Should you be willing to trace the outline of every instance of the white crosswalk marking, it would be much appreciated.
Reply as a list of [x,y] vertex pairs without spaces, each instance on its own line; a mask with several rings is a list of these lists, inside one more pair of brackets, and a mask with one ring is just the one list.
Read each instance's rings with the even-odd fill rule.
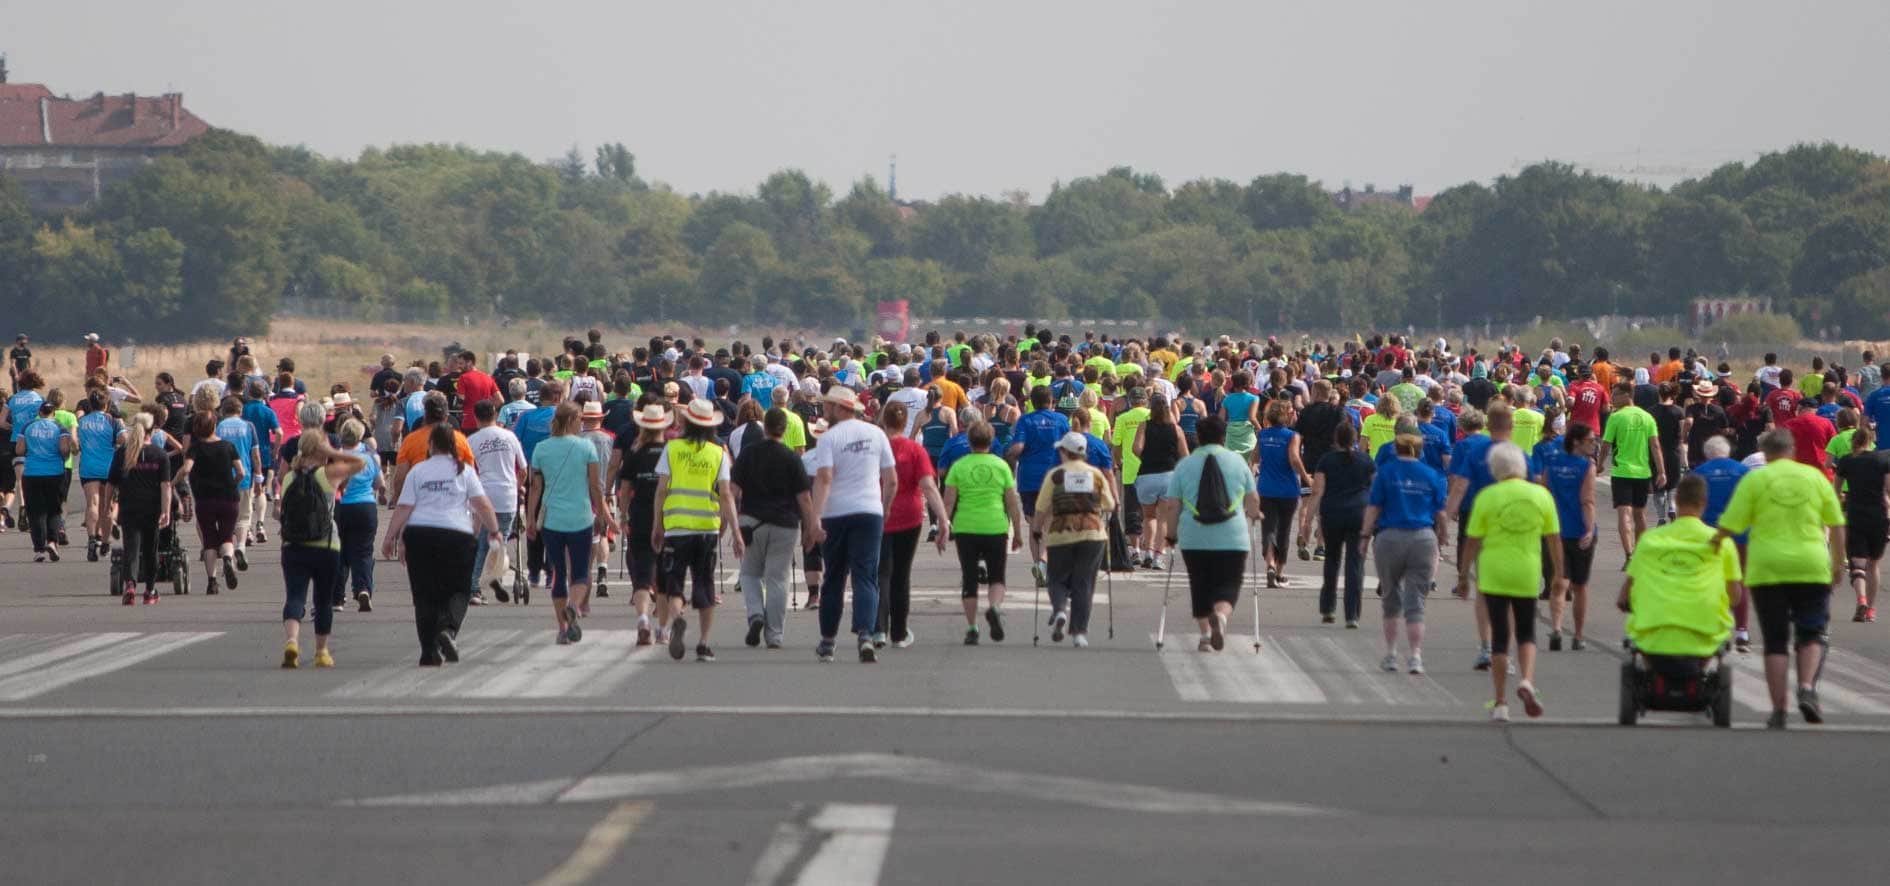
[[613,693],[660,653],[661,647],[636,648],[634,630],[588,630],[579,644],[564,646],[554,644],[550,630],[516,630],[463,635],[460,644],[461,662],[441,668],[423,668],[407,663],[381,668],[330,691],[330,697],[364,699],[425,698],[564,698],[601,697]]
[[[1824,670],[1817,686],[1821,704],[1826,713],[1875,715],[1890,714],[1890,668],[1857,654],[1841,649],[1831,649],[1828,653]],[[1735,667],[1734,698],[1741,706],[1758,713],[1769,713],[1772,709],[1767,688],[1762,655],[1754,655],[1728,657]],[[1796,685],[1795,664],[1792,685]]]
[[1251,636],[1228,635],[1224,652],[1216,654],[1195,652],[1196,635],[1190,631],[1170,635],[1159,657],[1180,698],[1185,701],[1261,704],[1362,704],[1458,706],[1455,696],[1434,680],[1380,671],[1370,644],[1336,637],[1297,635],[1263,635],[1261,652],[1253,653]]
[[209,639],[221,636],[223,632],[162,632],[146,634],[135,632],[111,632],[90,634],[44,635],[14,635],[0,640],[0,701],[22,701],[88,679],[117,671]]
[[[872,886],[878,882],[890,842],[897,807],[884,805],[826,804],[803,823],[799,819],[782,823],[761,855],[747,882],[752,886],[769,886],[790,882],[798,886]],[[805,856],[796,874],[794,864]]]

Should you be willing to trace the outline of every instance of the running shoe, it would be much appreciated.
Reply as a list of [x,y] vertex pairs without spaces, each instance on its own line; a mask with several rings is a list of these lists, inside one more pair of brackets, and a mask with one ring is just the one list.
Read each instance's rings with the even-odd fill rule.
[[822,640],[817,646],[816,650],[817,660],[823,663],[831,663],[834,659],[834,643],[829,640]]
[[1316,562],[1323,562],[1326,558],[1326,549],[1322,545],[1314,547],[1312,559]]
[[94,539],[88,539],[87,552],[87,562],[97,562],[99,558],[98,540]]
[[1301,561],[1311,561],[1311,553],[1307,545],[1297,545],[1297,555]]
[[255,539],[258,544],[265,544],[268,540],[267,535],[265,530],[258,528],[255,533]]
[[859,637],[858,650],[858,655],[860,663],[875,663],[877,659],[877,651],[875,645],[870,636],[863,634]]
[[1777,730],[1782,731],[1787,728],[1787,717],[1786,712],[1782,711],[1773,711],[1768,717],[1765,728],[1769,730]]
[[54,563],[60,562],[61,558],[57,544],[48,544],[46,548],[46,554],[50,561]]
[[1276,575],[1276,586],[1279,588],[1288,588],[1292,586],[1290,581],[1282,569]]
[[364,590],[356,592],[355,597],[358,611],[362,613],[368,613],[372,611],[371,598],[371,594]]
[[781,641],[776,639],[770,639],[766,641],[765,647],[769,650],[779,650],[783,648],[783,645]]
[[967,630],[963,640],[963,645],[968,646],[978,646],[980,642],[979,630],[975,627],[970,627]]
[[704,644],[697,644],[695,648],[696,661],[704,663],[714,662],[716,658],[711,648]]
[[987,608],[986,613],[986,619],[991,637],[994,642],[1003,642],[1005,635],[1004,621],[1000,612],[994,608]]
[[468,599],[468,606],[484,606],[486,602],[482,593],[474,592]]
[[[556,638],[557,645],[570,645],[571,641],[568,633],[565,629],[561,628],[557,631]],[[422,665],[426,663],[423,658]]]
[[137,594],[134,586],[128,584],[122,595],[122,601],[123,605],[128,606],[134,605]]
[[510,596],[503,584],[497,579],[492,579],[488,584],[492,591],[496,601],[500,603],[510,603]]
[[225,582],[229,589],[234,590],[238,589],[238,577],[235,570],[232,558],[226,557],[222,559],[222,572]]
[[576,607],[577,616],[581,618],[589,618],[591,614],[589,606],[587,602]]
[[1867,607],[1865,611],[1865,616],[1864,621],[1867,623],[1874,623],[1876,620],[1876,615],[1874,607]]
[[56,531],[57,544],[60,546],[69,546],[69,538],[65,529],[60,529]]
[[[1036,586],[1040,588],[1047,587],[1047,564],[1043,561],[1034,561],[1031,568],[1031,573]],[[1152,564],[1150,568],[1156,568]]]
[[1570,651],[1583,651],[1586,647],[1586,643],[1583,637],[1577,636],[1571,640],[1569,647]]
[[1071,640],[1073,648],[1083,649],[1089,647],[1089,642],[1086,634],[1073,634]]
[[903,649],[912,647],[916,640],[915,636],[909,629],[903,637],[896,640],[893,645],[897,648]]
[[1507,704],[1501,703],[1497,703],[1490,706],[1490,720],[1494,723],[1507,723],[1510,721],[1509,710]]
[[1332,624],[1336,622],[1336,617],[1330,612],[1321,614],[1321,624]]
[[819,597],[811,593],[802,607],[803,611],[811,611],[819,608]]
[[637,627],[637,634],[636,645],[640,647],[650,646],[652,643],[652,631],[647,618],[640,618]]
[[282,655],[281,669],[297,669],[299,665],[299,649],[297,644],[291,641],[285,644]]
[[1197,642],[1197,652],[1201,653],[1205,653],[1214,651],[1212,646],[1208,637],[1204,636]]
[[1563,643],[1560,631],[1551,631],[1548,640],[1548,650],[1554,652],[1558,652],[1562,650]]
[[45,551],[36,551],[34,557],[34,563],[47,563],[47,556]]
[[1268,569],[1266,574],[1265,587],[1271,589],[1279,587],[1279,581],[1277,573],[1273,569]]
[[332,656],[328,650],[323,649],[318,651],[314,660],[314,666],[319,669],[330,668],[335,667],[335,662]]
[[1796,692],[1796,700],[1801,713],[1808,724],[1821,724],[1823,720],[1820,702],[1816,689],[1808,687],[1799,687]]
[[1358,621],[1355,619],[1346,619],[1344,627],[1347,629],[1354,630],[1358,629],[1359,625]]
[[887,632],[874,632],[871,636],[871,642],[877,648],[883,649],[889,644],[890,640]]
[[238,548],[235,552],[234,556],[236,568],[240,571],[247,571],[249,567],[245,550]]
[[1425,670],[1421,654],[1413,654],[1407,660],[1406,668],[1408,673],[1412,675],[1423,675]]
[[668,631],[668,649],[671,659],[681,662],[686,652],[686,640],[687,620],[681,615],[675,617]]
[[581,641],[582,637],[582,629],[576,619],[570,619],[567,624],[566,633],[570,643],[576,643]]
[[1063,611],[1055,611],[1050,619],[1051,629],[1051,638],[1054,644],[1062,642],[1068,622],[1068,617]]
[[1751,643],[1748,635],[1743,631],[1738,634],[1735,640],[1734,645],[1735,651],[1739,654],[1749,654],[1751,650]]
[[1396,672],[1398,669],[1398,662],[1395,653],[1388,652],[1382,658],[1380,664],[1381,670],[1388,672]]
[[1525,712],[1532,719],[1541,717],[1543,710],[1532,683],[1524,681],[1517,686],[1517,695],[1523,703]]
[[447,663],[457,663],[460,659],[456,644],[456,638],[452,631],[440,631],[436,643],[441,656]]
[[[423,653],[418,663],[418,667],[439,667],[443,666],[443,660],[437,652],[431,653]],[[561,634],[559,641],[561,645],[565,641]]]
[[1492,665],[1492,661],[1491,654],[1487,651],[1479,651],[1473,664],[1473,670],[1480,671],[1487,671],[1491,669]]
[[1208,639],[1212,650],[1218,652],[1223,650],[1225,645],[1226,617],[1216,612],[1209,620],[1210,633]]
[[1870,608],[1865,603],[1859,602],[1856,606],[1852,620],[1854,622],[1861,623],[1866,621],[1866,614]]
[[764,620],[759,618],[749,619],[748,627],[744,641],[745,645],[750,648],[758,647],[761,643],[762,635],[765,624]]
[[219,589],[216,578],[213,576],[206,579],[205,595],[218,595]]
[[151,605],[155,604],[159,601],[160,597],[155,591],[144,593],[143,600],[143,605]]

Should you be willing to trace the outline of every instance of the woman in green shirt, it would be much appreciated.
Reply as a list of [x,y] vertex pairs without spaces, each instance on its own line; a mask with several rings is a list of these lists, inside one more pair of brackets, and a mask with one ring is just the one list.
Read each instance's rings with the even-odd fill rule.
[[[1533,686],[1536,655],[1534,632],[1543,550],[1549,552],[1551,594],[1564,593],[1560,524],[1553,498],[1545,488],[1527,481],[1527,463],[1522,450],[1510,442],[1491,445],[1488,461],[1494,483],[1477,493],[1468,521],[1462,558],[1476,563],[1478,588],[1489,617],[1491,632],[1491,673],[1495,691],[1490,713],[1492,722],[1507,722],[1509,715],[1505,695],[1512,617],[1521,677],[1516,691],[1530,718],[1540,717],[1542,709]],[[1459,578],[1457,596],[1467,596],[1467,573]]]
[[1014,474],[1006,461],[990,453],[995,434],[989,422],[976,422],[966,431],[971,453],[954,462],[945,480],[944,503],[950,519],[961,571],[961,599],[967,626],[964,645],[978,645],[977,596],[981,563],[989,586],[986,617],[993,641],[1000,642],[1005,638],[1000,608],[1005,596],[1006,537],[1011,552],[1023,548],[1025,523]]

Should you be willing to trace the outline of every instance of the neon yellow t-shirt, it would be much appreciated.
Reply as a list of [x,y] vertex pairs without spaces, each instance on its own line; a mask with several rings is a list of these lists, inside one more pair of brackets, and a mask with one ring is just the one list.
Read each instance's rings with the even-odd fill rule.
[[1085,361],[1084,366],[1095,368],[1099,377],[1115,372],[1116,364],[1108,357],[1100,354],[1089,358]]
[[1724,643],[1734,626],[1728,585],[1742,578],[1736,547],[1728,538],[1714,548],[1711,544],[1716,530],[1690,515],[1665,526],[1647,530],[1627,568],[1631,581],[1631,611],[1625,622],[1625,631],[1640,649],[1651,654],[1681,656],[1710,656]]
[[1824,528],[1846,524],[1834,487],[1820,470],[1786,459],[1750,472],[1740,481],[1718,524],[1720,528],[1736,534],[1750,530],[1746,567],[1747,583],[1753,586],[1781,584],[1825,584],[1831,581],[1832,569]]
[[[1545,418],[1543,413],[1530,409],[1524,408],[1513,411],[1513,426],[1512,441],[1526,454],[1532,452],[1541,439]],[[1644,448],[1641,453],[1647,454]]]
[[1140,458],[1133,453],[1133,443],[1138,429],[1149,420],[1150,410],[1144,406],[1138,406],[1117,416],[1111,442],[1121,450],[1122,479],[1125,484],[1131,484],[1136,481],[1140,466]]
[[800,450],[805,450],[807,441],[805,423],[799,414],[791,410],[786,410],[787,426],[783,436],[783,443],[791,449]]
[[1613,446],[1613,465],[1612,476],[1624,479],[1649,479],[1653,477],[1649,444],[1658,434],[1658,426],[1652,416],[1642,408],[1630,405],[1611,414],[1606,420],[1603,441]]
[[1476,496],[1466,528],[1467,536],[1483,541],[1477,560],[1479,592],[1491,595],[1535,598],[1539,591],[1542,567],[1542,537],[1560,535],[1560,525],[1553,499],[1547,489],[1522,479],[1509,479],[1485,488]]
[[1798,386],[1800,393],[1806,397],[1817,398],[1822,392],[1824,381],[1824,375],[1817,373],[1808,373],[1799,380]]
[[1376,413],[1362,420],[1360,434],[1366,439],[1369,455],[1375,458],[1381,447],[1395,440],[1396,420]]

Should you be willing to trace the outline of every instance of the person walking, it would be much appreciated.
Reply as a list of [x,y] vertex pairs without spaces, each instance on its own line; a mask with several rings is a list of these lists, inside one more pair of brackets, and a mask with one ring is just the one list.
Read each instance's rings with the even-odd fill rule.
[[1236,518],[1244,512],[1248,522],[1260,519],[1260,500],[1244,457],[1225,446],[1228,424],[1221,416],[1207,416],[1197,423],[1197,435],[1202,445],[1179,462],[1163,503],[1163,522],[1176,528],[1167,541],[1181,551],[1189,582],[1191,609],[1202,633],[1197,652],[1222,651],[1228,623],[1238,601],[1251,545],[1246,523]]
[[[1052,394],[1047,384],[1030,388],[1028,396],[1032,409],[1018,419],[1007,455],[1016,468],[1018,488],[1026,517],[1031,515],[1044,477],[1059,461],[1054,447],[1060,439],[1072,430],[1068,418],[1053,408]],[[1037,584],[1041,587],[1046,582],[1045,563],[1041,540],[1033,536],[1031,540],[1032,575]]]
[[[844,601],[840,592],[850,577],[853,588],[852,630],[858,636],[858,653],[861,663],[874,663],[878,657],[870,636],[877,616],[879,555],[886,511],[897,491],[896,463],[890,443],[881,429],[857,418],[864,408],[855,394],[845,387],[836,387],[824,396],[824,405],[829,428],[812,454],[816,472],[814,499],[822,518],[825,577],[820,592],[820,639],[816,657],[823,662],[832,660]],[[1067,425],[1067,419],[1050,411],[1049,415]]]
[[[1425,633],[1424,613],[1427,595],[1431,589],[1440,549],[1447,544],[1448,485],[1444,474],[1421,461],[1424,442],[1422,435],[1401,435],[1393,439],[1394,457],[1372,476],[1359,535],[1362,540],[1358,553],[1361,557],[1377,542],[1376,564],[1382,603],[1384,654],[1380,667],[1386,671],[1397,671],[1396,642],[1401,626],[1407,639],[1406,671],[1416,676],[1424,673],[1422,646]],[[1341,423],[1335,437],[1335,448],[1322,462],[1334,458],[1350,448],[1344,440],[1350,425]],[[1338,557],[1329,549],[1328,565]],[[1362,452],[1349,454],[1363,459]]]
[[1109,473],[1088,463],[1090,436],[1073,431],[1057,443],[1062,462],[1045,477],[1032,518],[1032,531],[1043,536],[1048,558],[1047,588],[1053,610],[1050,621],[1052,643],[1061,643],[1067,631],[1075,648],[1086,648],[1096,580],[1108,538],[1107,523],[1117,504]]
[[[523,449],[516,436],[498,422],[498,407],[489,400],[474,403],[472,407],[476,429],[466,440],[474,453],[474,460],[481,484],[495,513],[501,539],[513,539],[520,496],[528,468]],[[478,573],[485,563],[490,547],[485,536],[481,533],[476,545],[474,582],[468,605],[485,605]],[[509,602],[509,593],[500,575],[485,575],[485,587],[492,588],[494,599],[501,603]]]
[[[558,634],[557,643],[563,645],[579,642],[583,634],[578,625],[579,607],[588,603],[593,525],[608,514],[598,489],[597,476],[601,470],[593,444],[580,437],[581,409],[575,402],[562,402],[555,409],[548,438],[538,444],[529,458],[531,469],[527,507],[526,530],[528,537],[542,539]],[[476,542],[468,537],[469,550],[476,550]]]
[[[235,446],[217,435],[217,419],[207,412],[199,412],[190,420],[191,439],[186,451],[182,472],[189,478],[207,578],[205,594],[218,594],[217,569],[219,563],[227,586],[234,591],[239,584],[233,561],[236,523],[241,482],[247,473]],[[309,425],[319,432],[318,418]],[[318,412],[319,405],[305,404]],[[317,586],[324,591],[331,586],[324,584]]]
[[[383,553],[391,559],[398,557],[406,567],[413,594],[416,632],[421,650],[419,667],[436,667],[459,660],[457,637],[463,622],[475,568],[476,532],[486,534],[489,545],[501,543],[496,517],[476,470],[470,471],[458,454],[462,438],[449,422],[436,422],[427,432],[428,456],[409,471],[390,522]],[[555,449],[589,447],[578,443],[558,445]],[[574,407],[567,426],[577,424]],[[577,441],[568,428],[563,440]],[[578,534],[588,539],[588,526]]]
[[1548,448],[1538,466],[1538,481],[1549,490],[1557,508],[1564,568],[1568,586],[1566,594],[1549,593],[1550,617],[1549,652],[1562,650],[1564,617],[1572,607],[1572,629],[1571,652],[1585,649],[1585,635],[1588,589],[1598,532],[1595,499],[1597,440],[1589,425],[1569,422],[1560,441],[1542,444]]
[[[938,530],[933,540],[941,554],[949,541],[950,521],[938,489],[932,457],[920,442],[898,430],[907,426],[905,404],[896,400],[887,403],[878,417],[894,454],[897,491],[888,507],[879,565],[879,584],[881,592],[874,636],[875,647],[883,648],[891,641],[905,649],[913,641],[908,625],[912,568],[928,509]],[[928,388],[928,396],[937,399],[939,388]]]
[[171,527],[173,495],[173,465],[164,448],[148,441],[154,422],[151,415],[139,413],[128,422],[110,466],[109,479],[104,491],[106,514],[115,506],[123,543],[123,604],[129,606],[137,599],[136,587],[141,582],[144,586],[143,603],[154,605],[159,599],[156,591],[159,532]]
[[[1359,450],[1356,433],[1348,423],[1342,422],[1333,429],[1333,441],[1315,467],[1308,510],[1317,513],[1326,552],[1318,603],[1322,624],[1335,622],[1341,568],[1344,580],[1343,613],[1346,628],[1356,630],[1361,613],[1364,560],[1362,548],[1369,496],[1374,486],[1375,461]],[[1303,522],[1298,547],[1305,550],[1308,540]]]
[[1857,428],[1850,440],[1849,453],[1835,461],[1836,484],[1844,504],[1847,550],[1850,563],[1850,584],[1856,600],[1853,622],[1872,622],[1876,621],[1875,602],[1878,595],[1880,566],[1890,532],[1890,517],[1885,504],[1886,475],[1890,473],[1890,451],[1874,449],[1874,432],[1867,426]]
[[625,564],[632,583],[632,603],[637,616],[637,646],[667,642],[667,625],[651,623],[657,589],[658,549],[652,545],[656,519],[657,465],[665,449],[667,432],[674,420],[673,412],[646,394],[646,401],[632,418],[637,434],[619,436],[615,442],[609,474],[616,478],[617,496],[625,538]]
[[1258,454],[1258,491],[1261,509],[1261,551],[1267,567],[1267,588],[1289,587],[1284,571],[1288,541],[1303,490],[1314,484],[1306,470],[1302,455],[1303,438],[1291,428],[1292,407],[1289,401],[1276,399],[1267,403],[1265,410],[1266,428],[1258,435],[1255,450]]
[[966,432],[970,453],[955,460],[945,478],[944,507],[950,516],[961,579],[961,603],[967,627],[963,645],[979,645],[980,633],[977,623],[978,590],[981,580],[987,587],[986,620],[993,642],[1003,642],[1005,624],[1001,609],[1006,596],[1007,537],[1010,552],[1024,547],[1025,521],[1014,475],[1006,461],[991,453],[997,434],[989,422],[975,421]]
[[[1495,696],[1490,708],[1492,722],[1503,723],[1509,720],[1506,692],[1512,624],[1520,673],[1517,693],[1529,718],[1539,717],[1543,710],[1533,684],[1536,661],[1535,627],[1538,589],[1543,571],[1541,560],[1545,546],[1550,559],[1551,594],[1565,593],[1559,519],[1553,499],[1545,488],[1527,481],[1527,459],[1514,443],[1502,442],[1489,447],[1488,466],[1493,483],[1477,494],[1467,522],[1463,559],[1476,564],[1477,588],[1488,616],[1491,632],[1492,678]],[[1468,595],[1466,576],[1460,577],[1458,596]]]
[[1833,485],[1819,469],[1795,460],[1793,432],[1778,426],[1759,439],[1766,466],[1745,475],[1719,519],[1716,540],[1749,531],[1745,579],[1760,622],[1768,690],[1773,707],[1766,728],[1785,729],[1792,651],[1797,652],[1796,702],[1807,723],[1824,722],[1816,684],[1828,642],[1830,588],[1846,577],[1848,548],[1846,522]]
[[1159,393],[1149,396],[1148,418],[1135,429],[1132,453],[1140,460],[1133,487],[1142,515],[1141,548],[1148,553],[1144,565],[1157,570],[1164,568],[1164,540],[1168,534],[1159,517],[1159,505],[1171,480],[1174,467],[1191,450],[1167,396]]
[[765,437],[745,443],[731,466],[729,490],[734,499],[745,549],[740,566],[740,580],[747,616],[745,644],[753,649],[765,641],[768,649],[777,650],[783,647],[791,564],[803,549],[810,549],[818,542],[819,520],[813,507],[812,484],[800,458],[782,442],[788,427],[788,411],[778,408],[769,410],[759,423]]
[[[314,664],[318,669],[336,666],[329,647],[333,624],[332,590],[336,585],[340,551],[334,517],[335,494],[367,465],[362,457],[332,450],[318,418],[307,411],[320,409],[319,404],[306,404],[300,423],[307,429],[297,439],[294,457],[286,462],[279,508],[282,571],[285,585],[285,602],[282,614],[284,639],[281,667],[290,670],[300,666],[299,632],[311,592],[314,596],[316,647]],[[200,499],[198,513],[200,521],[205,512]]]
[[386,494],[384,474],[372,440],[367,438],[366,424],[358,419],[350,419],[341,423],[338,434],[341,453],[361,459],[363,467],[350,478],[342,489],[335,511],[335,522],[339,540],[339,561],[332,593],[336,608],[341,608],[350,588],[358,612],[371,613],[374,588],[374,548],[379,526],[378,509]]
[[[652,534],[652,547],[659,551],[659,570],[663,597],[658,621],[668,621],[668,650],[673,660],[684,658],[687,623],[683,611],[690,607],[697,613],[699,630],[695,651],[698,663],[717,660],[707,641],[714,622],[718,554],[723,530],[737,526],[735,503],[730,491],[731,459],[716,438],[723,418],[710,399],[700,398],[692,400],[681,412],[685,423],[682,437],[668,441],[655,468],[658,479],[654,502],[661,517]],[[738,531],[732,541],[732,553],[738,558],[744,557],[745,545]]]
[[109,554],[111,543],[111,516],[107,502],[110,472],[124,427],[109,407],[107,395],[103,391],[95,390],[87,396],[85,413],[78,418],[74,434],[78,460],[78,472],[85,501],[83,527],[87,537],[87,561],[96,562],[102,554]]

